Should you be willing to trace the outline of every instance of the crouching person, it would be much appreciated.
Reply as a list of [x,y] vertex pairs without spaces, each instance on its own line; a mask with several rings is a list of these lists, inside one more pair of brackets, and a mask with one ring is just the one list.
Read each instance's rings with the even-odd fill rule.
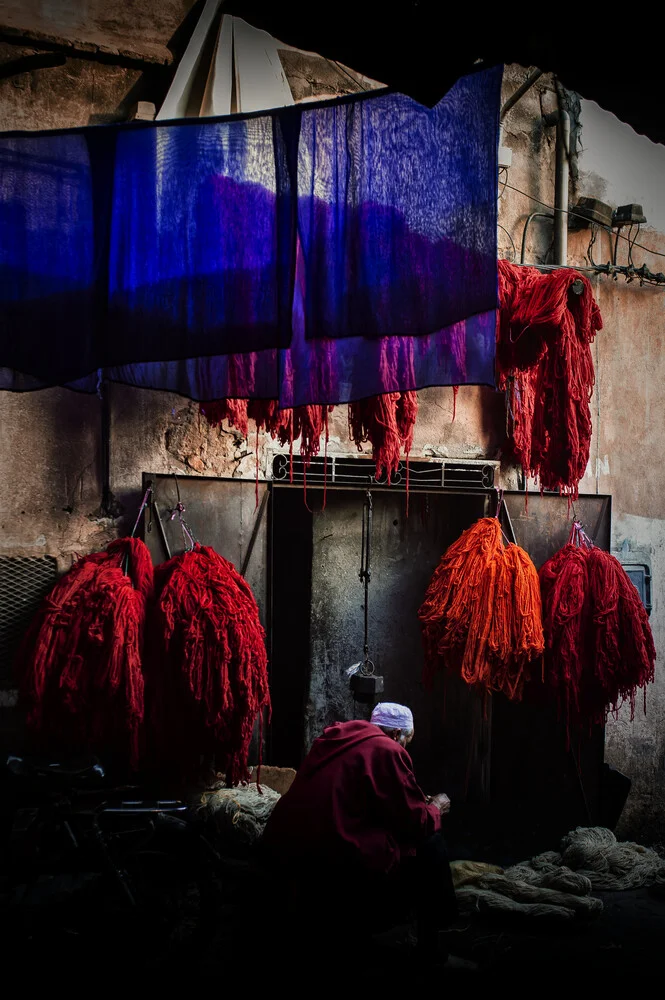
[[261,844],[261,854],[297,896],[302,912],[311,922],[313,913],[327,912],[330,925],[356,919],[369,929],[376,929],[379,916],[397,924],[405,906],[417,913],[418,948],[424,958],[447,959],[438,934],[454,920],[457,913],[454,890],[441,827],[442,817],[450,810],[450,801],[444,793],[427,798],[417,783],[407,748],[414,736],[413,715],[407,707],[390,703],[377,704],[369,721],[355,721],[333,724],[313,744],[288,791],[277,803],[268,822]]

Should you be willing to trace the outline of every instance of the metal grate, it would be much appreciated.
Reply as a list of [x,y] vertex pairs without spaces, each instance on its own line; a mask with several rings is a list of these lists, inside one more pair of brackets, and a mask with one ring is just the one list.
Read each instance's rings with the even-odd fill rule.
[[[322,486],[326,477],[328,486],[338,485],[363,487],[369,485],[387,488],[406,488],[406,463],[402,461],[389,484],[384,476],[377,480],[375,473],[375,463],[369,459],[340,456],[312,459],[307,469],[299,456],[293,456],[292,465],[289,455],[279,454],[273,459],[273,481],[278,482],[291,482],[301,484],[306,481],[309,486]],[[409,463],[409,486],[410,490],[427,489],[473,490],[486,491],[494,486],[495,467],[488,463],[420,461]]]
[[0,680],[8,681],[12,679],[13,660],[26,630],[44,597],[54,585],[58,577],[56,560],[51,557],[8,557],[0,556]]

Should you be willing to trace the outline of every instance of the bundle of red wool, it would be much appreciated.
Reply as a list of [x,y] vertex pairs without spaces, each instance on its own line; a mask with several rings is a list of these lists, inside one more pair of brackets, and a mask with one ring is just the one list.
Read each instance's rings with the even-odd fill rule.
[[144,685],[142,658],[146,606],[153,589],[153,570],[150,555],[144,543],[135,537],[112,541],[106,550],[79,559],[51,590],[33,621],[16,660],[21,698],[27,710],[27,729],[32,742],[41,750],[74,754],[90,752],[111,754],[116,764],[138,768],[144,711]]
[[528,554],[516,545],[504,546],[498,517],[487,517],[479,520],[462,534],[447,550],[434,573],[419,612],[423,635],[425,659],[423,676],[427,686],[431,686],[435,673],[442,667],[457,670],[465,681],[486,691],[501,691],[511,699],[520,699],[531,661],[541,656],[544,646],[537,572]]
[[408,458],[412,445],[418,409],[418,398],[416,392],[395,392],[372,397],[348,404],[350,438],[360,451],[364,443],[369,442],[372,446],[372,457],[376,464],[376,475],[379,479],[384,472],[389,483],[393,474],[398,471],[401,453],[406,455],[408,477]]
[[648,616],[637,590],[619,561],[612,555],[594,546],[577,545],[570,542],[545,563],[540,572],[546,642],[545,683],[556,692],[561,713],[569,729],[603,723],[609,711],[615,713],[626,700],[634,717],[637,689],[644,688],[644,706],[646,712],[646,685],[654,680],[656,652]]
[[203,764],[226,774],[230,786],[248,778],[247,758],[255,722],[270,705],[265,638],[252,590],[231,564],[210,548],[196,545],[193,550],[175,557],[156,569],[156,599],[151,626],[151,645],[146,688],[151,707],[149,719],[153,766],[166,776],[177,777],[185,784],[198,779]]
[[[590,406],[594,383],[594,371],[590,345],[603,322],[587,278],[574,270],[562,269],[543,274],[535,268],[519,267],[501,259],[499,265],[500,310],[497,325],[497,366],[499,387],[507,392],[508,411],[512,424],[508,447],[527,475],[537,479],[542,490],[556,490],[575,499],[588,463],[592,428]],[[578,296],[571,287],[578,282],[583,286]]]

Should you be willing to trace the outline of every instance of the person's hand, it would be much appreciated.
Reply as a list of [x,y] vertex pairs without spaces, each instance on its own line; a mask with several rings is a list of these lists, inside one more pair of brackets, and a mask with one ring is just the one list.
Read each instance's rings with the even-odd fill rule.
[[440,793],[430,797],[428,797],[428,802],[438,807],[441,815],[445,815],[450,812],[451,804],[449,797],[444,793]]

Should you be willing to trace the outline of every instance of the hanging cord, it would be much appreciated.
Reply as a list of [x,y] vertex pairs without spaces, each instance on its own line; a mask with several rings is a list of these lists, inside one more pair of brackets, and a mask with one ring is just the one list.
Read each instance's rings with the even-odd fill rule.
[[364,584],[364,629],[363,662],[359,672],[366,677],[374,674],[375,669],[373,661],[369,658],[369,586],[371,578],[371,542],[373,507],[372,494],[368,488],[363,506],[362,534],[361,549],[361,566],[358,579]]
[[183,515],[186,509],[183,503],[179,501],[176,506],[170,512],[170,520],[174,521],[177,515],[179,521],[185,543],[185,550],[192,551],[197,543]]
[[[150,503],[153,493],[153,489],[152,485],[149,485],[146,490],[130,537],[135,537],[143,513]],[[152,528],[152,506],[151,509],[150,519],[146,531],[151,532]]]
[[176,506],[168,512],[170,521],[174,521],[177,515],[179,521],[185,545],[185,551],[192,551],[197,543],[193,533],[183,515],[186,509],[181,499],[177,476],[174,472],[174,479],[178,498]]
[[577,547],[581,547],[589,549],[594,548],[594,543],[584,529],[584,525],[575,517],[571,528],[571,532],[569,538],[569,542]]

